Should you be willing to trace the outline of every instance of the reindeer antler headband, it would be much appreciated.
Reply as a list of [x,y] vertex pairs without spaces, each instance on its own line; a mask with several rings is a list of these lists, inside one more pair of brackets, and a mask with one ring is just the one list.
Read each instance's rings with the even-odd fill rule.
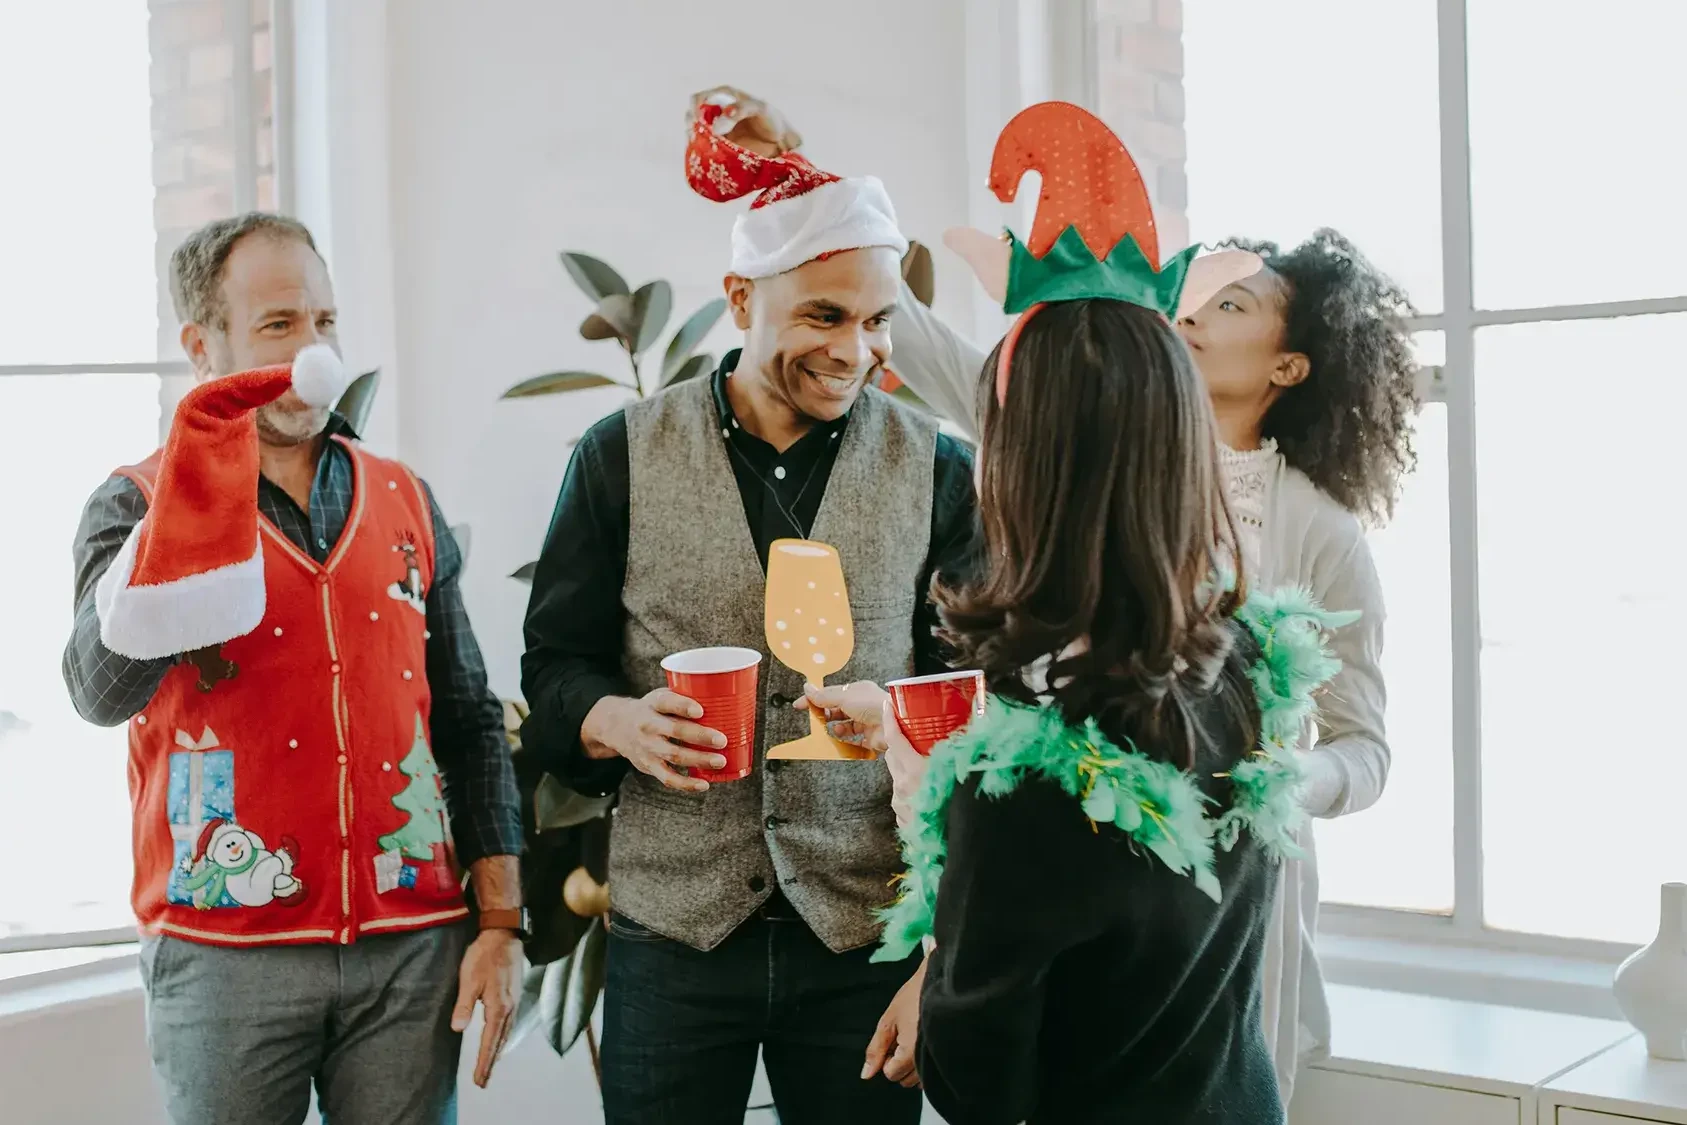
[[1237,250],[1197,258],[1201,247],[1191,245],[1161,265],[1154,214],[1138,168],[1120,140],[1103,122],[1076,104],[1047,101],[1020,111],[1002,131],[994,150],[988,186],[1003,203],[1014,201],[1025,172],[1036,169],[1043,180],[1030,238],[1022,244],[1010,231],[997,239],[971,228],[947,231],[944,242],[968,261],[992,298],[1001,301],[1005,312],[1021,314],[1003,340],[996,378],[998,402],[1004,404],[1013,350],[1027,321],[1049,302],[1097,298],[1120,300],[1154,310],[1169,319],[1198,307],[1224,286],[1258,271],[1262,264],[1257,255]]

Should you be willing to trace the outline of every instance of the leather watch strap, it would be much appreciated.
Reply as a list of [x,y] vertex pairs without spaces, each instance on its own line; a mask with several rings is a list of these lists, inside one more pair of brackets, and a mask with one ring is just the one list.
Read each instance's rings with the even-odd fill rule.
[[525,940],[527,936],[527,912],[523,909],[488,909],[479,911],[477,928],[481,931],[501,929],[512,931]]

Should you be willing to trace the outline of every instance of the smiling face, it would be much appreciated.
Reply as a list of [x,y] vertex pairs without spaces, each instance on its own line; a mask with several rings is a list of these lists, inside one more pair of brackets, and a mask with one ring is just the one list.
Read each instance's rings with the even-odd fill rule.
[[1267,269],[1225,287],[1196,312],[1177,321],[1177,330],[1191,349],[1213,404],[1246,404],[1262,415],[1283,391],[1305,379],[1309,369],[1306,356],[1284,351],[1284,309],[1288,296],[1283,278]]
[[888,247],[845,251],[773,277],[750,280],[729,276],[726,287],[736,325],[745,331],[744,354],[739,373],[754,372],[769,397],[800,420],[811,423],[836,420],[851,408],[868,378],[891,356],[889,325],[900,292],[899,256]]
[[249,835],[242,832],[224,832],[216,841],[210,851],[211,861],[224,868],[238,868],[250,857],[252,850],[252,843]]

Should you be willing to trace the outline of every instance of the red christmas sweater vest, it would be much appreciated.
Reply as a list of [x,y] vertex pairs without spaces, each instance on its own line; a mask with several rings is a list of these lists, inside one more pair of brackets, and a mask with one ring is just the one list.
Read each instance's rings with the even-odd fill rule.
[[[255,632],[186,658],[169,671],[149,706],[129,723],[129,781],[134,817],[134,908],[142,930],[211,944],[250,945],[335,942],[444,924],[466,916],[428,724],[430,693],[425,670],[425,597],[436,565],[431,511],[420,483],[403,465],[375,457],[350,442],[356,492],[348,522],[326,564],[319,565],[260,517],[266,596],[265,616]],[[143,463],[118,470],[151,500],[158,454]]]

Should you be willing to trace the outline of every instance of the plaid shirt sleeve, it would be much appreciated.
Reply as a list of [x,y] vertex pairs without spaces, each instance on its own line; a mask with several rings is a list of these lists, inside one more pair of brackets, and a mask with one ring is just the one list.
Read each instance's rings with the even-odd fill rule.
[[465,865],[489,856],[521,854],[523,843],[519,796],[501,703],[489,688],[483,657],[466,613],[459,582],[464,558],[431,489],[426,484],[436,543],[435,574],[426,600],[427,642],[426,667],[432,697],[431,732],[460,863]]
[[92,494],[84,509],[73,547],[75,574],[75,612],[72,634],[63,655],[62,673],[74,706],[83,719],[108,728],[124,723],[147,707],[174,662],[173,658],[138,660],[114,654],[102,643],[95,602],[95,588],[148,507],[138,487],[129,479],[114,475]]

